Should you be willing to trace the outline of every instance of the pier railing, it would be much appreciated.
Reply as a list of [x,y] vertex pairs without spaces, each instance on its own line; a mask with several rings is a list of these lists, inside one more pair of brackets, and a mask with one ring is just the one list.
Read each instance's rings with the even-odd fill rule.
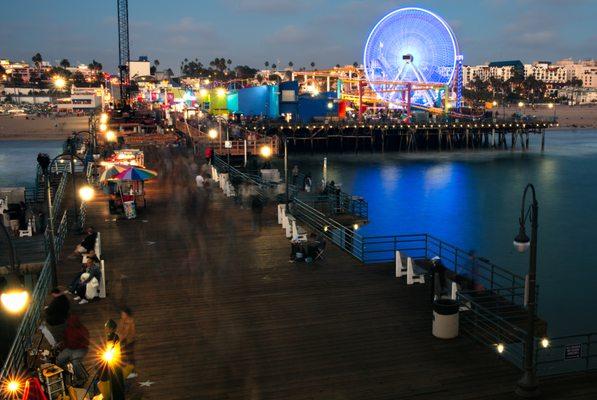
[[318,232],[327,238],[328,240],[347,252],[358,260],[363,261],[363,238],[352,229],[346,227],[312,207],[298,198],[294,198],[290,206],[290,210],[293,216],[302,223],[307,225],[310,229]]
[[496,310],[488,307],[483,303],[479,302],[478,295],[483,296],[484,291],[479,293],[471,292],[457,292],[457,299],[461,305],[460,315],[460,329],[465,333],[484,345],[495,350],[503,358],[509,361],[517,367],[522,369],[524,365],[524,346],[526,335],[526,331],[504,317],[504,313],[500,313]]
[[597,332],[583,334],[549,338],[549,345],[545,347],[538,345],[536,351],[536,356],[537,374],[541,376],[556,375],[565,374],[575,372],[588,372],[597,370]]
[[403,255],[418,259],[430,259],[436,256],[440,257],[442,264],[455,274],[469,279],[473,284],[488,290],[510,288],[509,295],[514,302],[519,305],[524,303],[524,293],[517,289],[525,287],[525,278],[494,264],[489,261],[426,233],[421,234],[410,234],[386,236],[368,236],[362,238],[363,246],[363,262],[371,264],[393,262],[395,261],[395,252],[400,251]]
[[[50,255],[47,255],[31,296],[31,302],[21,321],[16,333],[14,340],[0,372],[0,383],[9,377],[15,376],[22,370],[25,365],[26,359],[26,353],[39,326],[39,322],[47,294],[48,294],[51,288],[52,280],[52,271]],[[63,214],[57,231],[55,243],[55,253],[58,257],[61,251],[68,229],[68,225],[67,210]]]

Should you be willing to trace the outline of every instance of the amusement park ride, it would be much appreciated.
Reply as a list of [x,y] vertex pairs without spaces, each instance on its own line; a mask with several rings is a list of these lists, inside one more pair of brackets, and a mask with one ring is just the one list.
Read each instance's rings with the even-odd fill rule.
[[419,8],[402,8],[388,14],[375,25],[366,42],[362,69],[351,66],[322,71],[294,72],[294,77],[302,77],[305,90],[317,93],[319,85],[318,79],[325,78],[327,92],[335,87],[339,99],[351,102],[358,110],[359,119],[366,109],[400,109],[406,113],[406,121],[410,121],[412,109],[421,109],[436,114],[449,114],[453,116],[461,116],[462,101],[462,59],[454,33],[443,19],[430,11]]

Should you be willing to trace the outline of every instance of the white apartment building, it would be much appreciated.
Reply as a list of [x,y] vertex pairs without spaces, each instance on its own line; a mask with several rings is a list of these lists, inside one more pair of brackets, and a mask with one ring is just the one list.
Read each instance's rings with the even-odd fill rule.
[[572,74],[568,68],[560,65],[554,65],[548,62],[536,62],[524,65],[525,78],[531,76],[540,81],[547,83],[564,83],[568,81],[572,78]]
[[[524,64],[524,78],[531,76],[538,80],[550,84],[562,84],[574,79],[580,79],[583,83],[582,87],[589,88],[597,88],[597,60],[590,60],[574,61],[570,59],[566,59],[558,61],[554,64],[543,61],[538,61],[531,64]],[[514,67],[509,65],[499,65],[507,62],[472,66],[463,66],[463,85],[467,87],[477,78],[484,80],[494,77],[505,81],[511,78],[514,73]]]
[[579,79],[583,81],[583,87],[590,88],[597,88],[597,60],[581,60],[576,62],[571,59],[565,59],[557,62],[556,61],[556,65],[566,68],[572,78]]

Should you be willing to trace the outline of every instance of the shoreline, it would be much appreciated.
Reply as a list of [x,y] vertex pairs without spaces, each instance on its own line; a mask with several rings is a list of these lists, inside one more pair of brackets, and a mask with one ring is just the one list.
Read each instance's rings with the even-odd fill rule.
[[25,116],[12,116],[0,115],[0,141],[19,140],[46,140],[59,141],[64,140],[74,132],[88,129],[88,122],[89,118],[86,116],[73,116],[45,117],[33,115]]

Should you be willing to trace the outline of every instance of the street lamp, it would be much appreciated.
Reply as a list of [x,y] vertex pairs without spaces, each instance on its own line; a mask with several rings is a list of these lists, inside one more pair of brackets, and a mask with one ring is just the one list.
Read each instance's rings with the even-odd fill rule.
[[[78,160],[83,166],[85,164],[83,160],[75,154],[75,144],[73,139],[68,153],[64,153],[57,156],[50,162],[48,171],[50,171],[54,163],[58,160],[65,156],[69,157],[70,161],[70,167],[72,175],[73,200],[74,204],[74,226],[77,233],[82,233],[83,227],[79,223],[78,205],[77,198],[77,188],[76,179],[75,164]],[[49,217],[51,214],[52,210],[49,211]],[[48,185],[49,187],[49,179],[47,179]],[[54,229],[52,226],[52,230]]]
[[1,229],[7,241],[10,266],[10,273],[4,276],[5,285],[0,296],[0,302],[6,311],[11,314],[19,314],[25,309],[29,301],[29,295],[22,284],[18,271],[17,259],[13,243],[7,228],[2,224],[0,222]]
[[92,187],[88,185],[84,185],[86,186],[82,186],[79,190],[79,197],[80,197],[82,201],[87,202],[93,199],[94,197],[94,191]]
[[265,145],[261,147],[259,151],[261,156],[264,158],[268,159],[269,158],[272,156],[272,149],[269,145]]
[[218,137],[218,133],[216,129],[212,128],[208,130],[208,137],[213,140],[214,140]]
[[22,388],[22,384],[20,380],[16,379],[9,379],[4,383],[3,388],[3,393],[10,399],[16,399],[20,396]]
[[[524,355],[524,373],[522,377],[518,382],[516,392],[519,396],[527,398],[533,398],[539,395],[538,383],[536,378],[534,358],[535,354],[534,342],[536,309],[536,285],[537,251],[538,217],[538,204],[534,186],[529,183],[525,188],[522,199],[519,221],[519,231],[514,240],[514,246],[519,252],[523,252],[530,247],[530,253],[528,279],[527,318],[527,330],[525,338]],[[526,196],[530,189],[532,196],[532,202],[530,206],[526,208]],[[526,233],[526,224],[529,219],[531,226],[531,237],[529,238]]]
[[109,117],[107,113],[102,113],[100,116],[100,124],[107,124]]

